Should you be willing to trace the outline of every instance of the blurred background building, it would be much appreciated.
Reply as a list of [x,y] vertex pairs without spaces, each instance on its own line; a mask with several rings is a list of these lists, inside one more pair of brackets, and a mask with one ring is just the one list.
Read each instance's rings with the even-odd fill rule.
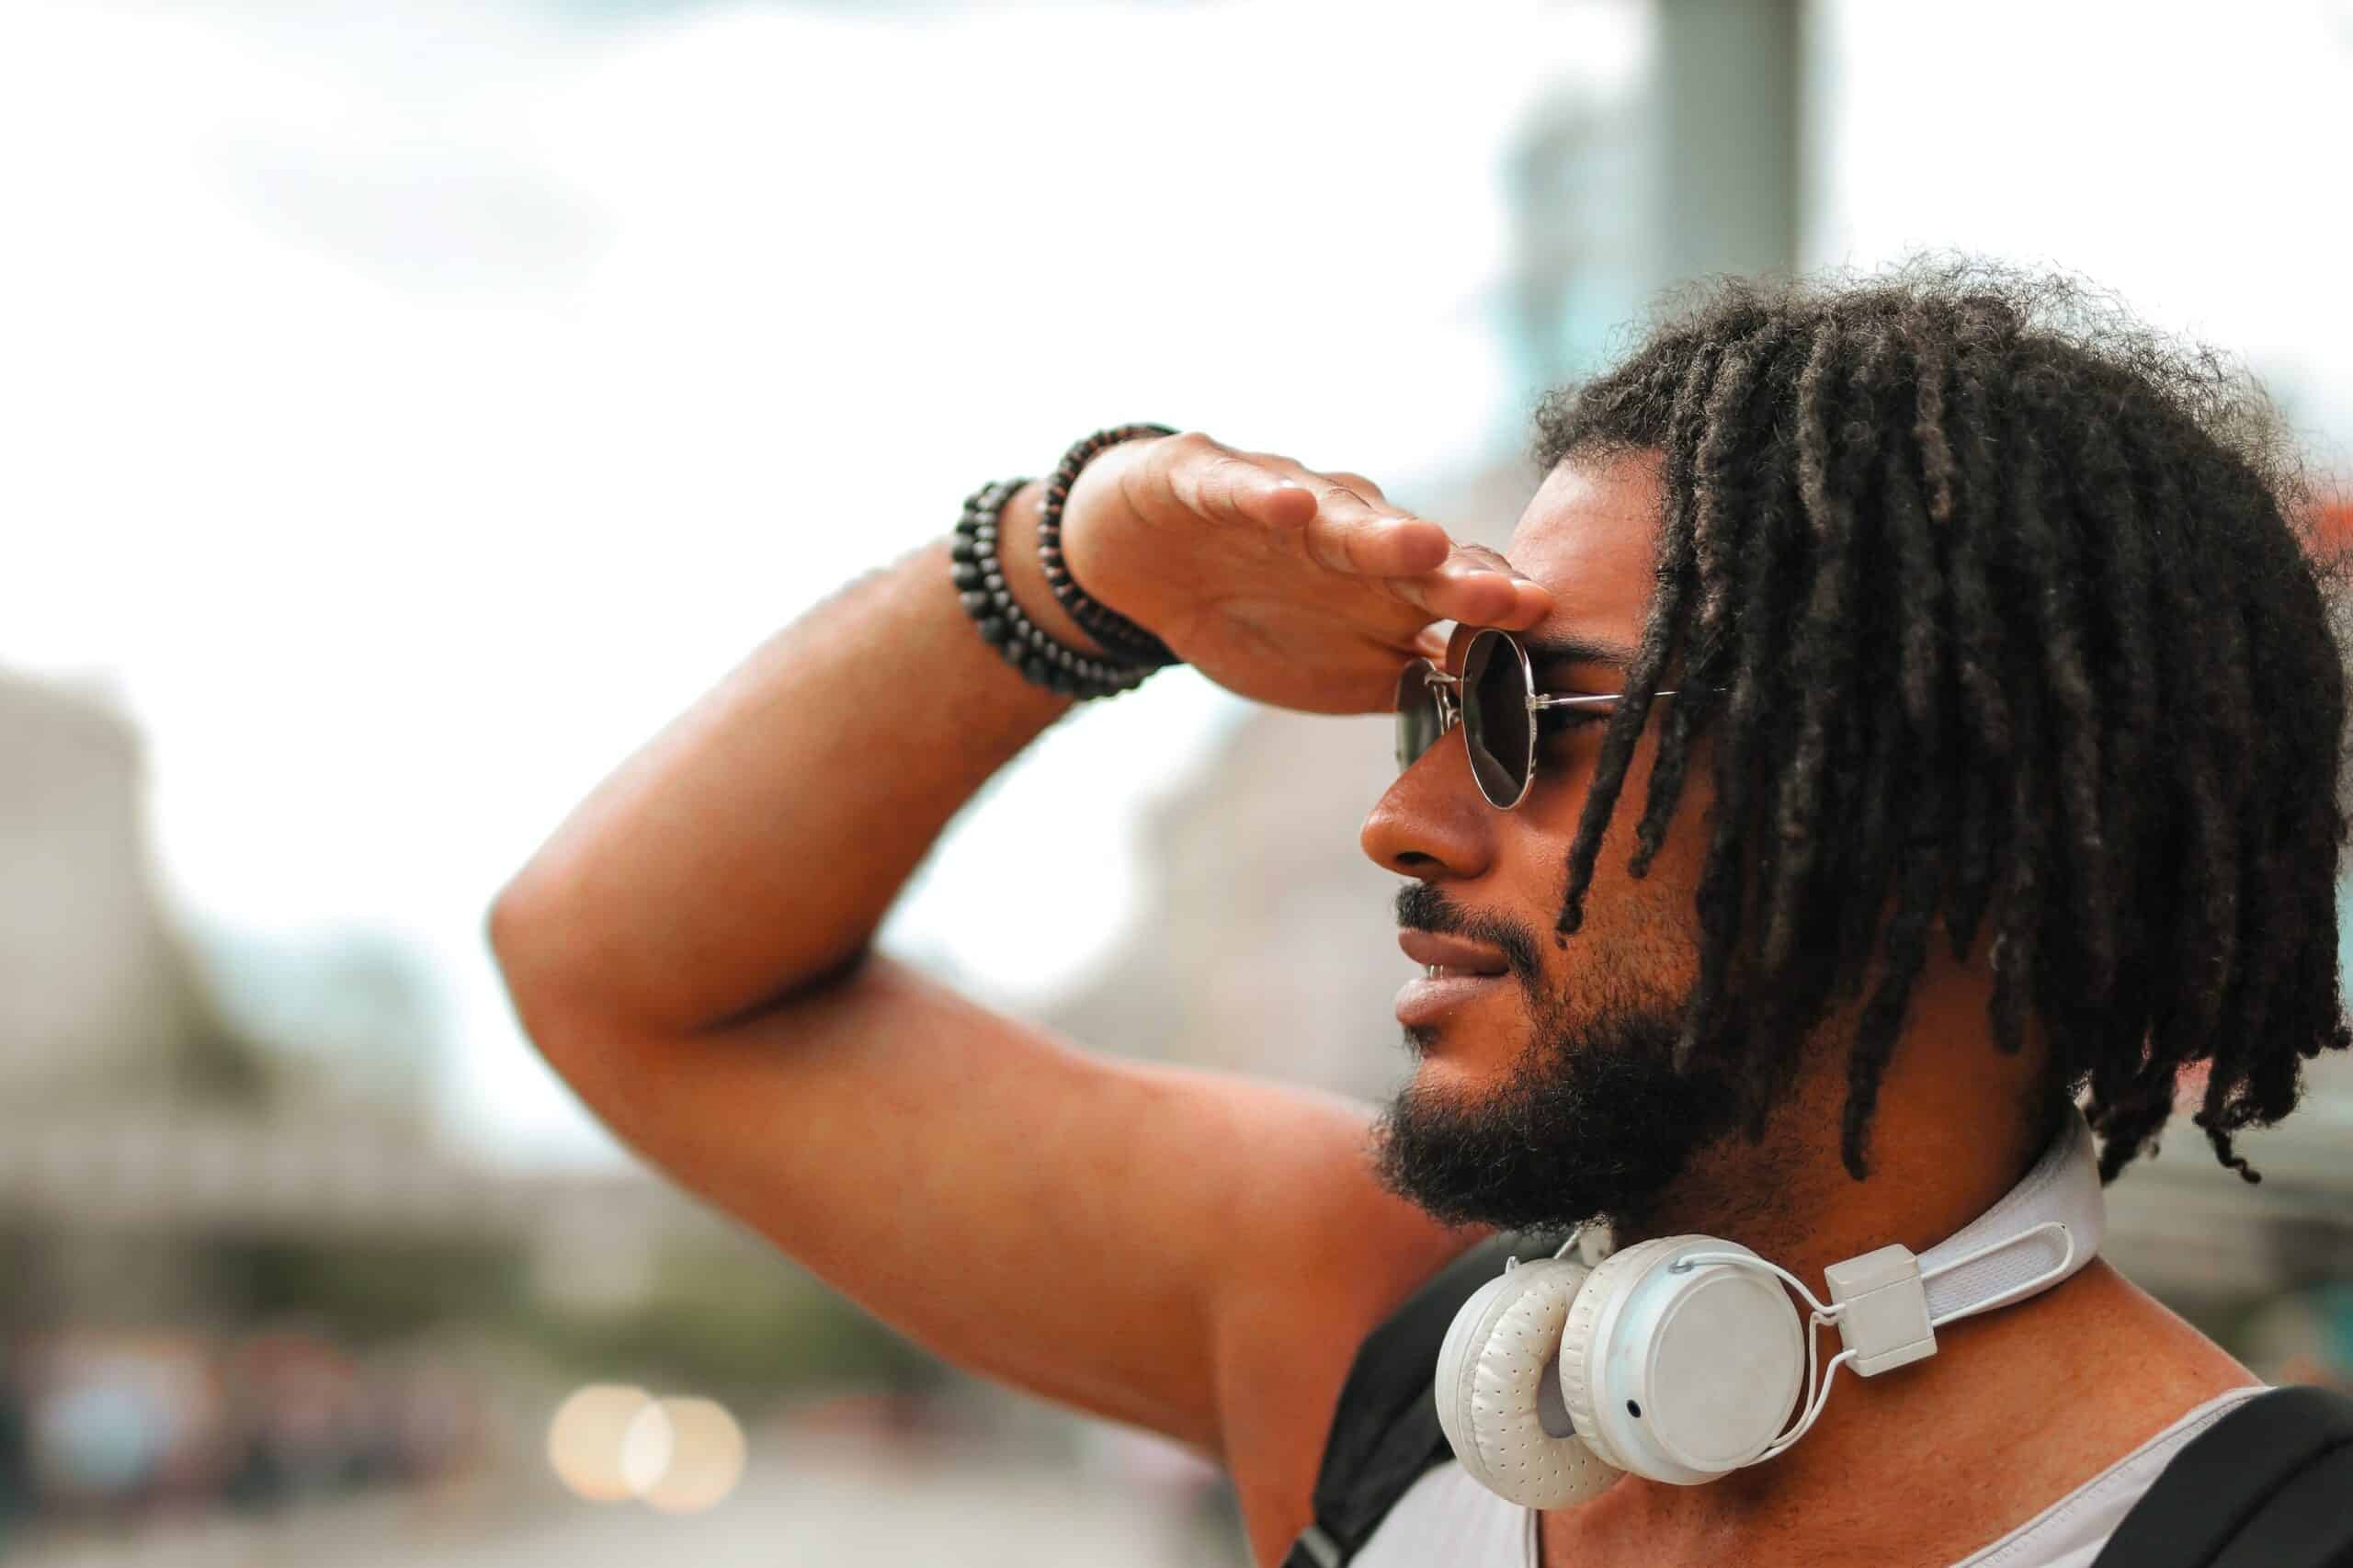
[[[1539,482],[1521,454],[1534,397],[1607,361],[1661,287],[1708,273],[1878,262],[1924,243],[2067,266],[2115,285],[2155,321],[2244,350],[2329,468],[2353,473],[2353,338],[2333,307],[2346,219],[2319,209],[2289,244],[2276,225],[2345,136],[2326,112],[2353,85],[2353,11],[2312,4],[2211,26],[2118,6],[1874,8],[1853,0],[1597,0],[1392,18],[1329,6],[710,4],[24,0],[0,24],[0,198],[20,239],[0,261],[12,361],[0,499],[25,562],[0,585],[0,1552],[25,1562],[618,1563],[665,1550],[731,1561],[1241,1562],[1230,1487],[1176,1448],[944,1369],[597,1133],[513,1029],[481,937],[489,896],[592,783],[784,618],[949,522],[940,503],[1115,417],[1165,418],[1379,478],[1397,501],[1498,548]],[[1378,1100],[1402,1081],[1392,878],[1359,853],[1356,830],[1390,775],[1388,722],[1254,710],[1178,670],[1043,737],[956,823],[883,931],[884,945],[1100,1050],[1278,1075]],[[2268,1378],[2346,1381],[2353,1361],[2353,1079],[2327,1062],[2296,1117],[2244,1142],[2265,1183],[2241,1184],[2184,1128],[2111,1191],[2111,1256]],[[732,1501],[692,1519],[580,1502],[549,1471],[548,1423],[573,1390],[612,1381],[719,1398],[744,1420],[752,1466]],[[1078,903],[1105,918],[1042,942],[1030,914]],[[1047,824],[1070,854],[1041,879],[1032,847]]]

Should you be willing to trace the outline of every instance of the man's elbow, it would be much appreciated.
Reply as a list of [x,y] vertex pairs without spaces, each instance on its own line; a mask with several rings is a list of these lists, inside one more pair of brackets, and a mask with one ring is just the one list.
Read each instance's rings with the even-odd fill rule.
[[564,999],[576,996],[576,987],[568,978],[561,916],[525,876],[518,876],[502,888],[489,904],[483,932],[497,972],[525,1034],[551,1062],[561,1031],[556,1021],[573,1005]]

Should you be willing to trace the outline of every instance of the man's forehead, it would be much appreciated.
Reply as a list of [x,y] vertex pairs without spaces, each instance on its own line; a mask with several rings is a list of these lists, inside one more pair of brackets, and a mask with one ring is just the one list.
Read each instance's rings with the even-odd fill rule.
[[[1640,641],[1642,622],[1654,583],[1654,567],[1658,484],[1656,454],[1638,451],[1594,464],[1559,464],[1552,470],[1521,514],[1506,557],[1515,568],[1547,587],[1552,601],[1551,615],[1521,636],[1533,651],[1551,641],[1592,655],[1630,652]],[[1457,627],[1449,658],[1458,664],[1462,648],[1477,627]]]

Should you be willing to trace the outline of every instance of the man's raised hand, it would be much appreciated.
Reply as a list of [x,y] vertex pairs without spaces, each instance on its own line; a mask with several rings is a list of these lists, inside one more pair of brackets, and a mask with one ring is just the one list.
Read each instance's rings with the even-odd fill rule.
[[1074,578],[1096,598],[1151,631],[1203,675],[1242,696],[1282,707],[1320,713],[1386,712],[1393,707],[1397,676],[1411,656],[1443,657],[1444,641],[1430,628],[1440,619],[1526,631],[1551,613],[1549,592],[1482,546],[1456,544],[1439,524],[1402,512],[1366,477],[1347,472],[1315,472],[1286,456],[1233,449],[1198,431],[1124,442],[1102,451],[1082,470],[1063,506],[1063,552]]

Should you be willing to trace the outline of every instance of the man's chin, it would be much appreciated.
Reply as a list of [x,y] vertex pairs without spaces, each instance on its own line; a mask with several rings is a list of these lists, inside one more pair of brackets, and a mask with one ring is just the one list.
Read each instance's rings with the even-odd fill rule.
[[1485,1224],[1507,1231],[1559,1232],[1600,1216],[1619,1220],[1641,1213],[1678,1176],[1695,1153],[1733,1130],[1735,1096],[1720,1073],[1701,1069],[1679,1077],[1667,1063],[1679,1020],[1665,1009],[1618,1009],[1577,1029],[1550,1029],[1502,1075],[1481,1082],[1464,1063],[1426,1057],[1410,1081],[1383,1107],[1374,1125],[1374,1171],[1382,1187],[1449,1224]]

